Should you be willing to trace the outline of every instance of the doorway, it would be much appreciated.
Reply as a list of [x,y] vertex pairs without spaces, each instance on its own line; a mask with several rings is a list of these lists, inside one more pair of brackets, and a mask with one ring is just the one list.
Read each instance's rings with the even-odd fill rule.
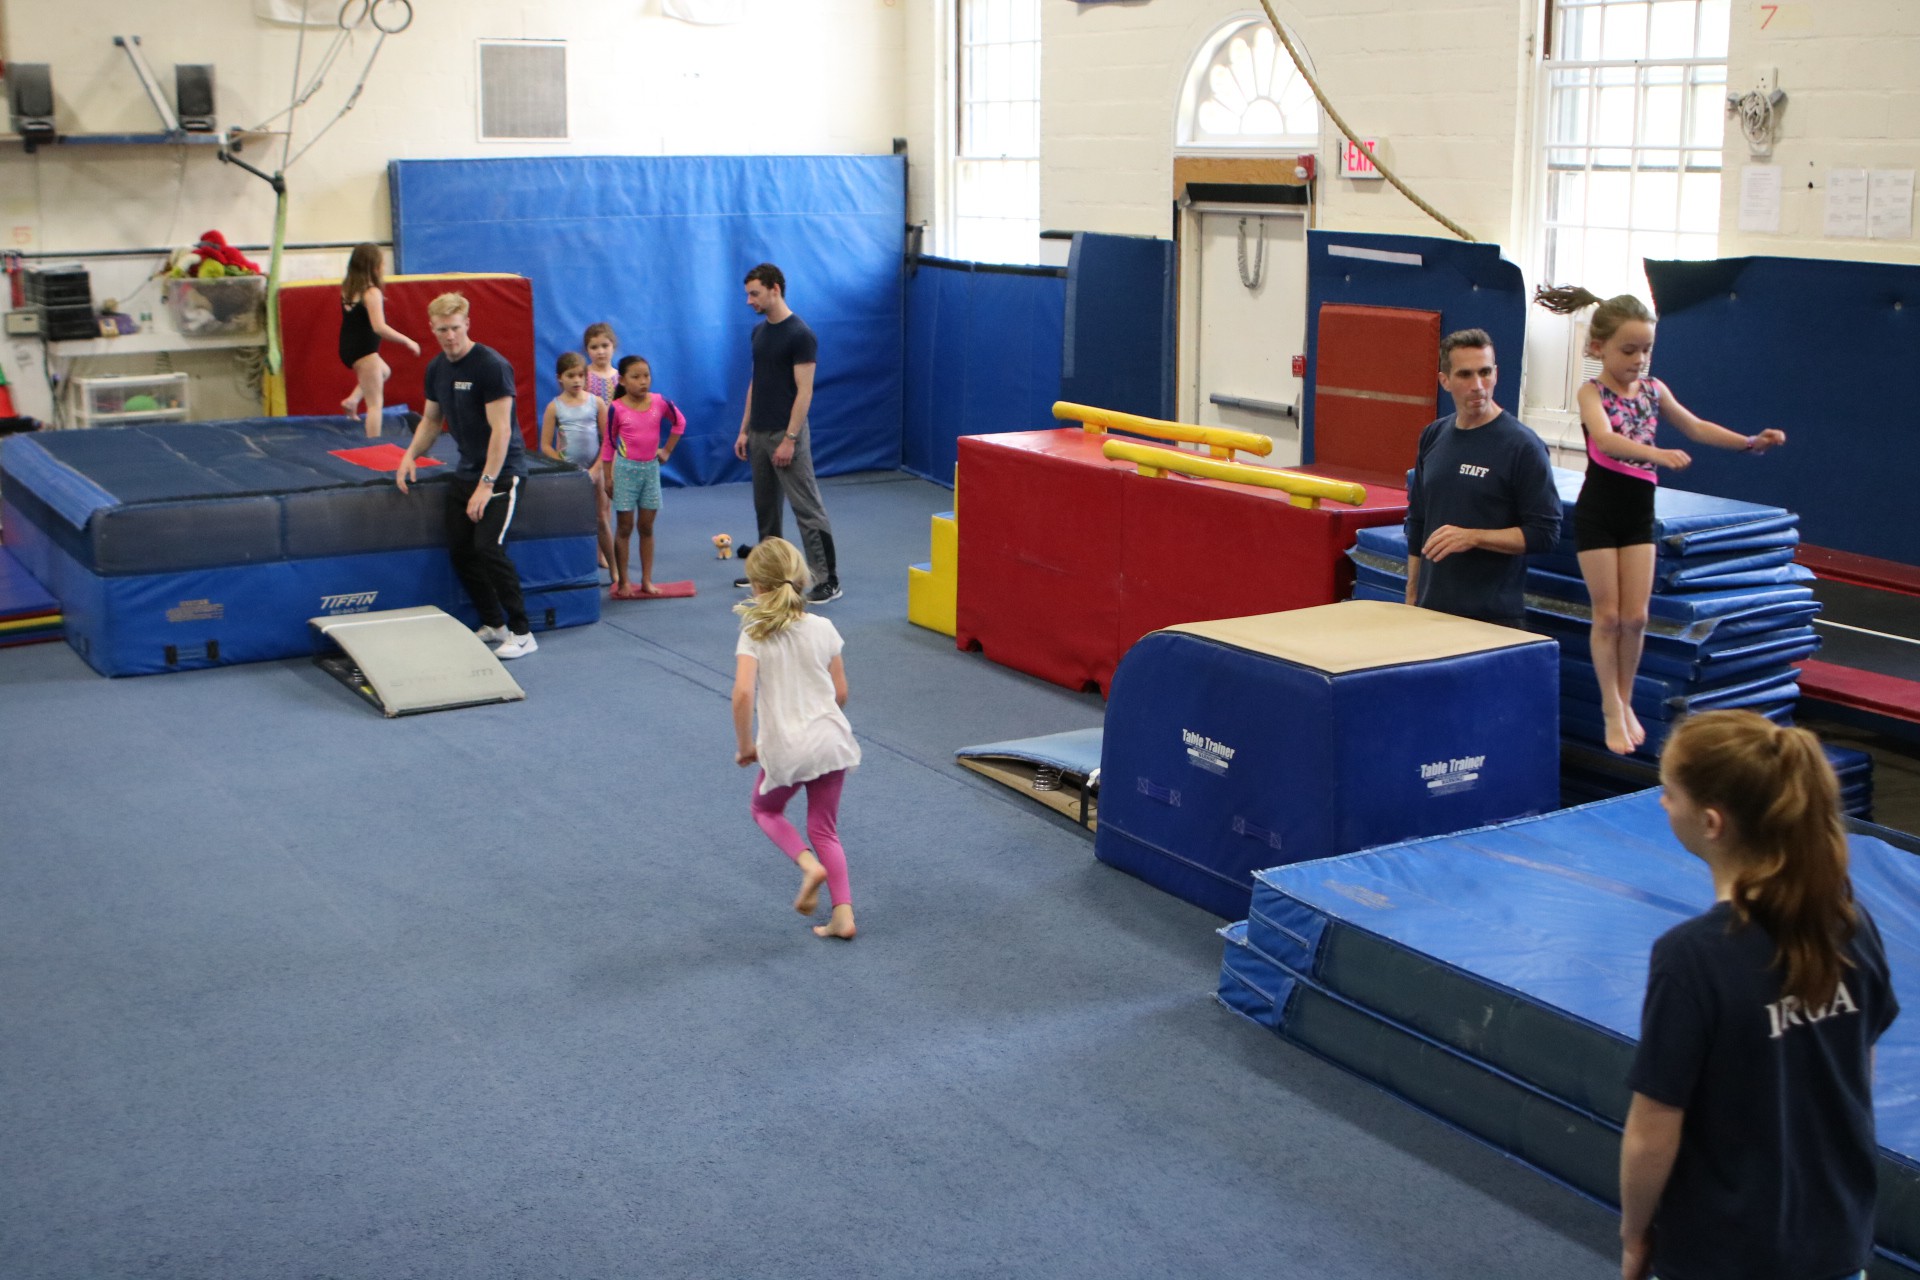
[[1283,466],[1301,463],[1301,425],[1298,412],[1303,380],[1293,374],[1293,358],[1305,352],[1307,290],[1305,209],[1195,202],[1185,207],[1183,233],[1183,346],[1181,367],[1186,371],[1179,410],[1186,421],[1259,433],[1274,440],[1268,462]]

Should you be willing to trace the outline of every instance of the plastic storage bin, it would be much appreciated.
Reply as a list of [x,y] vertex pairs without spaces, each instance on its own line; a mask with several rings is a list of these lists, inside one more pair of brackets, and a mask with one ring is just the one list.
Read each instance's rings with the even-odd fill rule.
[[109,426],[160,421],[186,420],[189,416],[189,374],[182,372],[155,375],[85,377],[75,379],[78,406],[77,423],[84,427]]
[[256,274],[206,279],[186,278],[169,280],[166,292],[166,302],[176,329],[185,337],[208,337],[251,334],[262,332],[266,278]]

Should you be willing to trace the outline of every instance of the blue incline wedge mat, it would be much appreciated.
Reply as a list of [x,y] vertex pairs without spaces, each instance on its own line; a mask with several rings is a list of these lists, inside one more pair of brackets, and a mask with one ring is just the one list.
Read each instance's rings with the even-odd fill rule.
[[[1651,946],[1660,933],[1710,907],[1714,896],[1708,871],[1672,839],[1656,792],[1647,791],[1541,817],[1258,873],[1245,941],[1265,956],[1369,1014],[1470,1057],[1571,1107],[1617,1125],[1625,1119],[1627,1069],[1636,1040]],[[1879,1044],[1875,1102],[1882,1161],[1882,1245],[1908,1257],[1920,1257],[1920,1021],[1899,1020]],[[1920,999],[1920,860],[1884,840],[1857,832],[1850,836],[1853,885],[1881,929],[1898,994],[1909,1009]],[[1283,1032],[1289,1010],[1276,999]]]
[[1266,615],[1193,624],[1147,634],[1127,653],[1113,677],[1104,735],[1096,858],[1228,919],[1244,916],[1256,869],[1552,809],[1558,802],[1558,652],[1553,643],[1528,633],[1392,604],[1349,602]]

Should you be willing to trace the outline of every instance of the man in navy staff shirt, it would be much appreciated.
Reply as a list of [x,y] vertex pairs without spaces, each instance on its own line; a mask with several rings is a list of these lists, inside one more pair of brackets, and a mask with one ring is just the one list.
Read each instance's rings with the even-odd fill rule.
[[1405,526],[1408,541],[1407,604],[1524,629],[1526,554],[1550,551],[1560,535],[1561,508],[1545,446],[1538,436],[1494,403],[1497,369],[1491,337],[1481,329],[1466,329],[1448,335],[1441,343],[1439,381],[1452,397],[1457,411],[1426,426],[1420,437]]
[[424,372],[424,413],[395,475],[402,494],[415,478],[416,460],[427,452],[444,427],[456,441],[460,457],[447,494],[446,529],[452,563],[480,615],[479,639],[496,645],[495,656],[508,660],[533,653],[538,647],[529,627],[517,568],[503,545],[527,471],[523,445],[513,420],[514,372],[508,361],[493,349],[474,342],[469,333],[469,304],[461,294],[448,292],[435,298],[428,306],[431,328],[442,349]]
[[[816,334],[786,305],[784,275],[776,265],[762,262],[745,275],[746,302],[764,318],[751,332],[752,374],[741,426],[734,448],[737,457],[750,462],[759,540],[782,535],[782,498],[792,507],[813,581],[807,600],[820,605],[841,597],[833,538],[813,468],[808,414],[814,393],[817,358]],[[735,586],[749,585],[741,577]]]

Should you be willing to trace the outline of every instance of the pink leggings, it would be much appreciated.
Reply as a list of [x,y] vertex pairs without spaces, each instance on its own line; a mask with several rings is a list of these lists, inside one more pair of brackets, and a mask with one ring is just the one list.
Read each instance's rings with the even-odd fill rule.
[[757,778],[751,803],[753,819],[784,854],[797,862],[809,846],[783,812],[793,797],[804,786],[808,799],[807,825],[812,849],[826,871],[831,902],[835,907],[850,904],[850,886],[844,853],[837,836],[837,813],[846,771],[838,770],[804,782],[761,791],[766,778],[763,770]]

